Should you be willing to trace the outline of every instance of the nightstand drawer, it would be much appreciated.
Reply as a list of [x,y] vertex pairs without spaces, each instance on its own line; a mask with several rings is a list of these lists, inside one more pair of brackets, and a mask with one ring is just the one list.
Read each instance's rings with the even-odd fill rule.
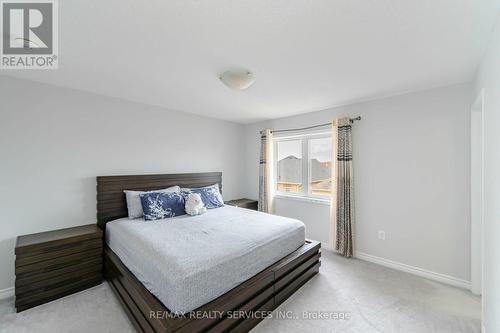
[[28,235],[18,236],[15,252],[16,256],[28,255],[32,255],[71,248],[76,243],[89,240],[102,239],[103,233],[96,225],[87,225],[76,227]]
[[70,273],[57,276],[46,279],[41,280],[20,286],[16,287],[15,292],[16,297],[21,299],[26,296],[26,294],[34,293],[38,294],[43,292],[61,287],[70,284],[74,283],[91,276],[102,276],[102,267],[98,265],[93,266],[86,269],[74,271]]
[[32,274],[25,274],[22,276],[17,276],[16,278],[15,285],[16,289],[23,286],[38,282],[39,281],[47,279],[55,278],[62,275],[68,274],[72,274],[75,272],[79,272],[83,271],[92,270],[96,267],[102,268],[103,259],[101,255],[98,257],[81,259],[77,261],[72,265],[57,269],[46,270],[42,270],[36,273]]
[[102,239],[98,238],[83,241],[75,242],[57,246],[57,247],[48,248],[34,253],[29,253],[17,254],[15,262],[16,266],[22,266],[61,257],[90,250],[97,249],[102,249]]
[[16,266],[15,271],[16,276],[21,276],[40,273],[49,271],[73,265],[81,262],[86,259],[98,257],[102,257],[103,252],[102,247],[93,249],[69,255],[61,257],[43,261],[28,265],[22,266]]
[[15,305],[18,312],[34,306],[39,305],[58,298],[86,289],[90,287],[102,283],[102,276],[99,272],[99,274],[93,274],[82,276],[77,280],[67,284],[48,290],[37,293],[26,294],[25,296],[21,297],[16,297]]

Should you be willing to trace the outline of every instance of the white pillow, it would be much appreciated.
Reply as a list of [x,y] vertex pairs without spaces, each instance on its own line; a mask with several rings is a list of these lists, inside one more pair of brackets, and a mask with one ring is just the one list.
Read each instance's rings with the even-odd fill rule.
[[128,212],[128,216],[130,219],[139,218],[143,217],[143,210],[141,201],[140,194],[155,192],[171,192],[180,193],[180,186],[173,186],[165,189],[156,190],[152,191],[138,191],[124,190],[126,197],[127,206]]

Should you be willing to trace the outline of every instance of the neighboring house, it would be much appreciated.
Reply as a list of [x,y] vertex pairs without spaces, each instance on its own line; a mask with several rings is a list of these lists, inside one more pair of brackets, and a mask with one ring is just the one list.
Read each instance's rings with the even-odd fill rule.
[[[300,192],[302,189],[302,159],[292,155],[291,155],[278,161],[277,180],[277,190],[281,192]],[[310,168],[311,172],[311,193],[322,195],[327,195],[330,193],[331,185],[331,162],[321,162],[316,159],[312,159]]]

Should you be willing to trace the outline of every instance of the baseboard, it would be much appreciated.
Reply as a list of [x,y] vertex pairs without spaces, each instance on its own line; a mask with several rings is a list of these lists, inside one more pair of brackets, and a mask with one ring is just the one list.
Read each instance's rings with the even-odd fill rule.
[[355,257],[362,260],[378,264],[383,266],[402,271],[436,281],[446,284],[470,290],[471,288],[471,282],[443,274],[417,267],[401,263],[387,259],[364,253],[360,252],[356,252]]
[[14,287],[9,287],[11,288],[8,288],[0,290],[0,300],[1,300],[13,297],[14,295]]

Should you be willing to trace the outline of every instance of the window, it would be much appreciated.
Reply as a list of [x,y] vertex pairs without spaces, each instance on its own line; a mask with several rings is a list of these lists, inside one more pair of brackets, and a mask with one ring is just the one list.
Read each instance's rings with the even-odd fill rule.
[[309,139],[309,193],[315,195],[323,195],[330,196],[332,187],[332,181],[331,177],[332,169],[332,141],[331,137],[327,137],[314,139]]
[[278,158],[277,169],[277,185],[276,190],[279,192],[288,192],[301,193],[303,189],[302,164],[302,144],[301,140],[285,140],[277,142],[277,154]]
[[275,137],[274,149],[275,159],[275,190],[278,195],[286,195],[290,196],[326,199],[330,196],[332,187],[332,181],[331,177],[332,169],[332,143],[330,132],[317,132],[312,134],[291,136]]

